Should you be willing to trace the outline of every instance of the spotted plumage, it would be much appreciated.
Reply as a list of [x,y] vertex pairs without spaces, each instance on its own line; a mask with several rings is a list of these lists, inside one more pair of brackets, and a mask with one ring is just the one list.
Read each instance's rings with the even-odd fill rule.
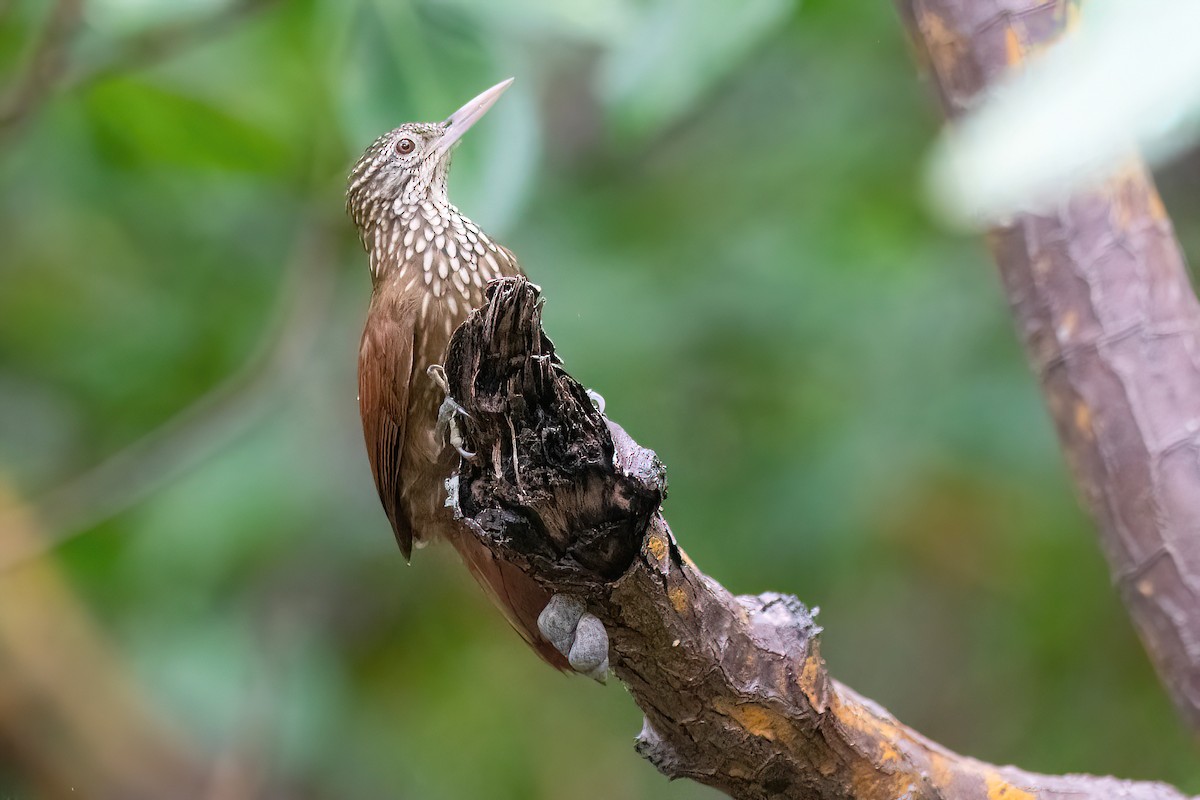
[[418,546],[435,539],[448,539],[512,624],[543,658],[561,668],[566,661],[538,632],[536,620],[549,595],[517,569],[495,559],[446,508],[444,480],[451,473],[457,456],[437,428],[438,410],[445,398],[427,368],[442,361],[452,332],[484,299],[484,289],[491,279],[522,274],[515,257],[450,204],[446,188],[452,150],[460,138],[507,87],[508,81],[481,94],[442,123],[408,123],[378,138],[364,153],[348,176],[347,207],[369,256],[372,295],[359,353],[359,403],[368,455],[380,498],[405,558]]

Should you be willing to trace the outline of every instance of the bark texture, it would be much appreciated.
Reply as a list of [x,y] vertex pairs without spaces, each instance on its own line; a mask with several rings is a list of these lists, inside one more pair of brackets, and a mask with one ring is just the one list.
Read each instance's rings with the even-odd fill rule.
[[830,678],[819,652],[818,628],[807,608],[794,597],[774,594],[735,597],[699,570],[677,544],[660,510],[667,484],[662,463],[595,408],[585,390],[567,374],[542,330],[538,289],[523,279],[506,279],[491,285],[487,302],[454,333],[445,367],[450,393],[466,412],[458,420],[466,449],[475,453],[448,482],[451,502],[489,550],[521,568],[552,592],[577,595],[609,629],[611,665],[646,715],[636,749],[670,777],[688,777],[740,798],[799,798],[829,800],[1062,800],[1069,799],[1181,800],[1183,795],[1167,785],[1082,776],[1050,777],[987,764],[952,753],[899,723],[885,710]]
[[[1095,520],[1113,578],[1160,677],[1187,724],[1200,733],[1200,308],[1168,216],[1145,167],[1133,159],[1103,185],[1074,197],[1053,213],[1021,215],[991,232],[989,239],[1029,361],[1038,377],[1080,494]],[[988,85],[1058,35],[1069,17],[1070,3],[1027,0],[898,0],[902,15],[950,118],[970,109]]]

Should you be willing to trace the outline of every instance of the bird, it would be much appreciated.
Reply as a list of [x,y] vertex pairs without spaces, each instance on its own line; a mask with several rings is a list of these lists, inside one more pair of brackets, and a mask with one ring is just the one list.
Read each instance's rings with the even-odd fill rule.
[[445,482],[460,457],[437,423],[446,395],[430,368],[441,363],[453,331],[483,302],[488,281],[524,275],[516,257],[449,202],[447,185],[452,153],[465,133],[478,122],[514,80],[510,78],[479,94],[441,122],[407,122],[375,139],[353,166],[347,181],[346,206],[368,256],[372,290],[358,357],[358,401],[367,453],[379,497],[404,558],[411,561],[412,548],[436,540],[448,541],[497,607],[537,654],[556,668],[568,670],[568,659],[539,632],[537,620],[552,596],[514,566],[497,559],[447,507]]

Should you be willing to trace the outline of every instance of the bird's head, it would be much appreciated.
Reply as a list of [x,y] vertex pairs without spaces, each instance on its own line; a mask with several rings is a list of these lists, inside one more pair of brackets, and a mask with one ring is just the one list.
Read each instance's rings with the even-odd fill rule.
[[347,191],[347,209],[362,234],[387,217],[396,217],[403,206],[420,204],[425,201],[447,202],[446,185],[452,150],[469,128],[481,118],[513,81],[511,77],[475,97],[440,123],[406,123],[380,137],[367,148],[350,173]]

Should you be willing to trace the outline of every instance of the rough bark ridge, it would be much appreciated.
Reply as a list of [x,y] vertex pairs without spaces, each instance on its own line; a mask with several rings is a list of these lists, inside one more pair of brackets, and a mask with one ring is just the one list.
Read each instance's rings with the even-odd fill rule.
[[[990,241],[1031,366],[1038,376],[1078,489],[1097,523],[1101,542],[1116,584],[1159,675],[1184,719],[1200,733],[1200,309],[1169,219],[1151,179],[1142,165],[1133,160],[1103,186],[1076,196],[1053,213],[1021,215],[991,232]],[[902,15],[936,86],[948,117],[967,111],[986,86],[1021,63],[1026,54],[1053,39],[1065,24],[1069,4],[1030,0],[898,0]]]
[[497,556],[513,562],[553,592],[578,595],[609,629],[611,665],[646,715],[636,749],[670,777],[689,777],[740,798],[787,797],[828,800],[1001,800],[1072,799],[1181,800],[1183,795],[1167,785],[1082,776],[1050,777],[987,764],[952,753],[899,723],[887,711],[830,678],[818,649],[818,628],[807,608],[794,597],[772,594],[735,597],[698,569],[676,544],[660,509],[667,485],[662,464],[593,406],[585,390],[567,374],[542,330],[538,289],[522,279],[505,279],[490,286],[487,303],[454,333],[445,367],[450,394],[464,408],[458,422],[467,449],[475,453],[449,481],[451,498],[469,526]]

